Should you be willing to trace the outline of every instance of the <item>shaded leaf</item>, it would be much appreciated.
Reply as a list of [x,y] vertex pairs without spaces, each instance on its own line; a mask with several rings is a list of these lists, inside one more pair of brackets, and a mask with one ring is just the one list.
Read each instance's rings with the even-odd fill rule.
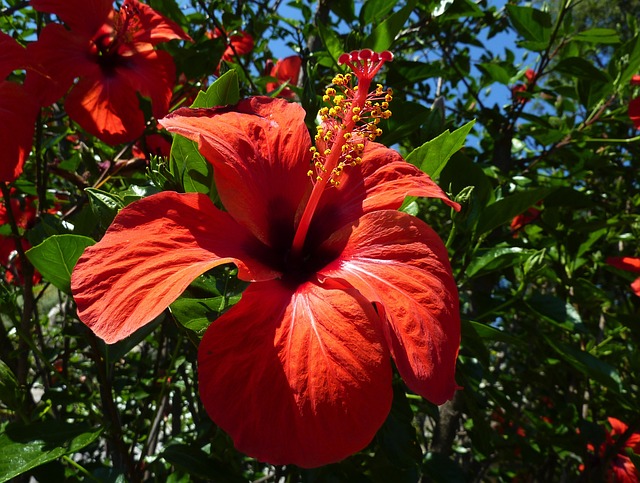
[[0,431],[0,478],[0,482],[7,481],[38,466],[68,454],[74,453],[93,442],[101,433],[103,428],[92,428],[82,423],[68,423],[49,420],[34,423],[27,425],[16,423],[5,424]]
[[71,273],[82,253],[89,246],[95,244],[94,240],[88,237],[70,234],[53,235],[46,239],[40,244],[32,248],[26,252],[27,258],[42,275],[46,279],[52,283],[55,287],[67,293],[71,293],[70,286]]
[[471,121],[452,132],[447,130],[435,138],[425,143],[411,152],[405,159],[419,168],[433,178],[436,179],[453,154],[463,147],[467,136],[476,121]]

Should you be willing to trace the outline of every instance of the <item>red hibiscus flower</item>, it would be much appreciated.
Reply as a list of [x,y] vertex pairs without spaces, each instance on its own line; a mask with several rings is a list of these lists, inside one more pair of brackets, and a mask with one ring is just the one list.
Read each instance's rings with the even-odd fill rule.
[[[282,85],[286,83],[290,85],[296,86],[299,79],[302,61],[301,57],[294,55],[277,61],[275,65],[268,66],[267,76],[268,75],[275,78],[277,82],[268,82],[266,85],[266,92],[272,92]],[[290,99],[296,95],[290,88],[285,88],[277,96]]]
[[255,43],[253,37],[245,31],[239,31],[236,33],[229,35],[222,30],[216,27],[214,30],[206,33],[207,36],[212,39],[220,38],[224,38],[227,46],[222,56],[221,60],[226,61],[232,61],[236,55],[239,56],[245,55],[249,53],[253,50]]
[[[610,257],[606,259],[606,263],[618,269],[623,270],[640,273],[640,258],[628,257]],[[634,293],[638,296],[640,296],[640,277],[631,283],[631,287]]]
[[[516,216],[512,220],[510,226],[511,231],[516,238],[518,233],[518,232],[527,225],[533,222],[539,218],[542,212],[541,210],[535,207],[530,207],[527,211]],[[541,201],[536,204],[541,206]]]
[[531,88],[530,86],[534,83],[536,76],[536,72],[532,69],[528,68],[525,72],[526,83],[522,84],[516,84],[511,88],[512,96],[518,100],[518,102],[523,103],[523,104],[529,101],[529,98],[522,95],[522,93],[527,92]]
[[11,182],[18,178],[22,172],[24,163],[31,149],[38,106],[20,84],[5,80],[13,70],[27,67],[26,50],[7,34],[0,32],[0,126],[11,126],[11,129],[0,129],[0,178],[0,182]]
[[[22,285],[24,281],[22,274],[22,262],[17,252],[18,242],[24,252],[32,247],[24,237],[4,236],[0,235],[0,264],[5,270],[4,278],[6,282],[15,285]],[[11,196],[9,200],[9,206],[11,211],[11,215],[17,227],[22,230],[26,230],[32,227],[36,219],[36,212],[35,197],[29,196],[22,198],[15,196]],[[7,205],[0,194],[0,226],[10,224],[9,214],[7,209]],[[32,283],[37,285],[41,280],[41,275],[35,270],[32,279]],[[12,189],[11,194],[13,195],[17,192]]]
[[313,148],[301,106],[283,100],[256,96],[234,106],[208,109],[180,109],[160,121],[167,129],[198,142],[200,151],[213,166],[217,191],[226,211],[219,210],[205,194],[163,192],[132,203],[120,212],[103,238],[82,255],[72,275],[72,288],[80,319],[109,344],[124,338],[162,313],[198,275],[219,264],[235,263],[239,278],[251,282],[238,303],[211,324],[199,346],[199,389],[204,406],[214,422],[231,435],[238,450],[269,463],[314,467],[338,461],[368,445],[387,416],[392,402],[392,359],[410,389],[439,405],[452,397],[457,387],[454,378],[460,334],[457,290],[443,242],[426,223],[398,210],[407,195],[435,197],[459,209],[429,177],[392,150],[372,141],[379,135],[378,120],[389,117],[388,103],[392,95],[380,87],[368,92],[373,76],[392,55],[367,51],[345,54],[341,59],[356,75],[338,75],[324,97],[333,105],[320,111],[321,121]]
[[[626,483],[638,483],[640,480],[640,474],[631,460],[626,453],[626,448],[630,448],[636,454],[640,455],[640,433],[632,433],[621,448],[618,454],[614,455],[611,461],[611,465],[607,473],[607,478],[609,482]],[[598,456],[604,457],[608,448],[616,445],[618,439],[627,431],[628,426],[616,418],[609,417],[608,421],[612,429],[606,436],[606,440],[599,448]],[[595,451],[594,445],[588,445],[589,450]],[[584,471],[584,464],[579,468]]]
[[65,109],[69,116],[89,133],[110,144],[117,144],[134,140],[144,132],[145,116],[139,106],[138,94],[151,99],[153,114],[158,118],[167,114],[175,77],[175,68],[172,57],[166,52],[153,49],[156,44],[174,39],[191,40],[178,25],[136,0],[125,0],[119,11],[113,9],[111,0],[97,0],[90,2],[79,0],[31,0],[32,6],[37,10],[56,14],[68,28],[58,24],[49,24],[42,30],[39,40],[28,47],[35,61],[42,67],[44,76],[34,76],[31,82],[47,87],[41,89],[43,106],[56,101],[71,87],[65,102]]

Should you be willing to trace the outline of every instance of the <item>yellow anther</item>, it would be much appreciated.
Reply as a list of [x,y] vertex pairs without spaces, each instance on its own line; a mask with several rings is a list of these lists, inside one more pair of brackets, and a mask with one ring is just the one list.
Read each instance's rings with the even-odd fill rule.
[[309,149],[309,150],[311,153],[315,153],[317,150],[315,146],[311,146]]
[[380,107],[385,110],[388,109],[389,105],[389,102],[385,101],[381,103]]
[[325,149],[324,154],[326,156],[330,155],[331,154],[331,150],[329,149]]
[[363,143],[359,143],[356,145],[356,149],[359,151],[360,151],[364,150],[364,146],[365,147]]
[[325,107],[323,107],[318,111],[320,116],[327,115],[329,112],[329,108]]
[[320,182],[324,179],[320,176],[317,176],[316,179],[317,182]]
[[330,101],[330,96],[326,95],[323,96],[323,101],[326,102]]
[[387,102],[387,103],[392,101],[392,95],[388,94],[385,97],[385,102]]
[[376,136],[381,136],[383,132],[382,129],[378,128],[377,128],[375,132]]
[[361,112],[361,108],[357,106],[354,106],[352,110],[353,114],[359,114]]
[[336,94],[336,90],[334,88],[330,88],[330,87],[326,89],[325,94],[328,96],[335,96]]
[[391,117],[392,113],[390,110],[385,110],[387,111],[383,111],[381,115],[383,119],[389,119]]
[[351,139],[352,135],[350,132],[348,132],[343,135],[344,139],[348,141],[349,140]]
[[355,122],[359,122],[360,120],[360,116],[356,115],[353,115],[352,117],[352,121]]
[[307,173],[307,176],[311,177],[312,175],[313,177],[313,170],[309,170]]

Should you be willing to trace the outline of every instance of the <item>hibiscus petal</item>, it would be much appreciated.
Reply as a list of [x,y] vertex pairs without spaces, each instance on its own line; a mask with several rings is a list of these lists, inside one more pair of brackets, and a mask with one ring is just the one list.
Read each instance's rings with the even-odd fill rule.
[[304,122],[305,113],[301,106],[283,100],[264,97],[254,97],[243,101],[233,107],[205,109],[178,109],[160,121],[165,128],[199,143],[199,150],[213,166],[216,185],[222,202],[230,214],[266,244],[273,247],[290,247],[293,236],[295,215],[301,200],[311,184],[307,175],[310,159],[310,137]]
[[0,182],[12,182],[21,174],[25,160],[29,154],[32,146],[34,129],[38,111],[38,106],[25,91],[21,85],[7,81],[0,81],[0,126],[11,126],[11,129],[0,129],[0,138]]
[[273,464],[293,464],[303,467],[315,467],[338,461],[363,448],[370,442],[388,414],[392,400],[391,375],[388,353],[381,343],[382,337],[374,320],[378,317],[370,305],[354,291],[338,290],[308,283],[292,289],[279,281],[252,284],[243,294],[241,301],[209,327],[199,347],[199,387],[202,400],[212,420],[230,435],[239,451]]
[[635,295],[640,296],[640,278],[639,278],[632,282],[630,286],[631,286],[632,290],[635,294]]
[[196,277],[215,266],[226,263],[234,263],[238,266],[239,278],[246,280],[263,280],[273,278],[279,274],[259,261],[264,255],[255,239],[226,213],[216,208],[208,197],[198,193],[183,194],[163,192],[133,203],[121,210],[101,241],[85,250],[72,275],[71,286],[80,319],[109,344],[122,339],[152,320],[174,301]]
[[347,168],[343,171],[338,188],[327,192],[321,200],[310,229],[310,238],[322,239],[324,234],[333,232],[337,229],[359,218],[362,214],[378,210],[396,210],[401,206],[407,196],[417,196],[441,199],[458,212],[461,205],[450,200],[444,191],[425,173],[403,159],[399,153],[380,144],[368,143],[360,166]]
[[28,44],[27,49],[31,63],[31,68],[27,72],[25,87],[39,98],[41,105],[46,106],[56,101],[68,91],[76,77],[87,75],[99,76],[99,66],[88,53],[89,49],[89,38],[68,30],[63,25],[51,23],[45,26],[41,32],[38,41]]
[[30,3],[33,8],[41,12],[53,13],[71,29],[76,35],[81,34],[91,37],[106,21],[113,9],[113,0],[30,0]]
[[629,102],[628,109],[628,114],[630,119],[633,123],[636,129],[640,129],[640,97],[636,97]]
[[12,71],[26,66],[26,49],[20,45],[17,41],[7,34],[0,31],[0,80],[5,79]]
[[327,241],[321,249],[343,252],[336,260],[319,272],[319,276],[343,279],[362,293],[367,299],[380,305],[386,316],[385,335],[398,370],[410,389],[439,405],[452,397],[457,387],[455,380],[455,367],[460,340],[460,326],[457,289],[450,267],[446,248],[436,233],[422,221],[405,213],[394,211],[378,211],[364,215],[355,227],[347,226]]
[[625,270],[633,272],[640,272],[640,258],[634,257],[609,257],[606,259],[606,263],[616,268],[621,270]]
[[134,33],[134,42],[147,42],[155,45],[162,42],[166,42],[174,39],[178,39],[192,41],[191,37],[176,23],[157,12],[147,5],[136,0],[126,0],[123,8],[130,4],[139,20],[139,26]]
[[84,77],[72,89],[66,99],[65,108],[69,116],[85,130],[103,141],[113,145],[131,141],[141,136],[144,131],[145,121],[136,92],[131,86],[127,79],[122,76],[114,75],[106,76],[101,74],[100,77]]

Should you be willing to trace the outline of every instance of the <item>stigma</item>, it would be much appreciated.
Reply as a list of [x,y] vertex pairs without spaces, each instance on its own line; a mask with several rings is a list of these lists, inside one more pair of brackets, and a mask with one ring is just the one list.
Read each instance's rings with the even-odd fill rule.
[[341,55],[337,63],[348,66],[352,72],[337,75],[333,78],[331,86],[326,89],[323,98],[325,105],[318,112],[319,123],[315,137],[315,146],[311,147],[312,157],[312,166],[308,173],[314,184],[321,183],[335,187],[340,185],[340,176],[346,167],[359,165],[362,161],[363,152],[367,142],[374,141],[383,133],[379,125],[382,119],[388,119],[392,114],[388,107],[393,95],[392,89],[384,89],[381,83],[371,90],[372,80],[383,65],[393,59],[393,54],[387,51],[379,53],[366,49]]

